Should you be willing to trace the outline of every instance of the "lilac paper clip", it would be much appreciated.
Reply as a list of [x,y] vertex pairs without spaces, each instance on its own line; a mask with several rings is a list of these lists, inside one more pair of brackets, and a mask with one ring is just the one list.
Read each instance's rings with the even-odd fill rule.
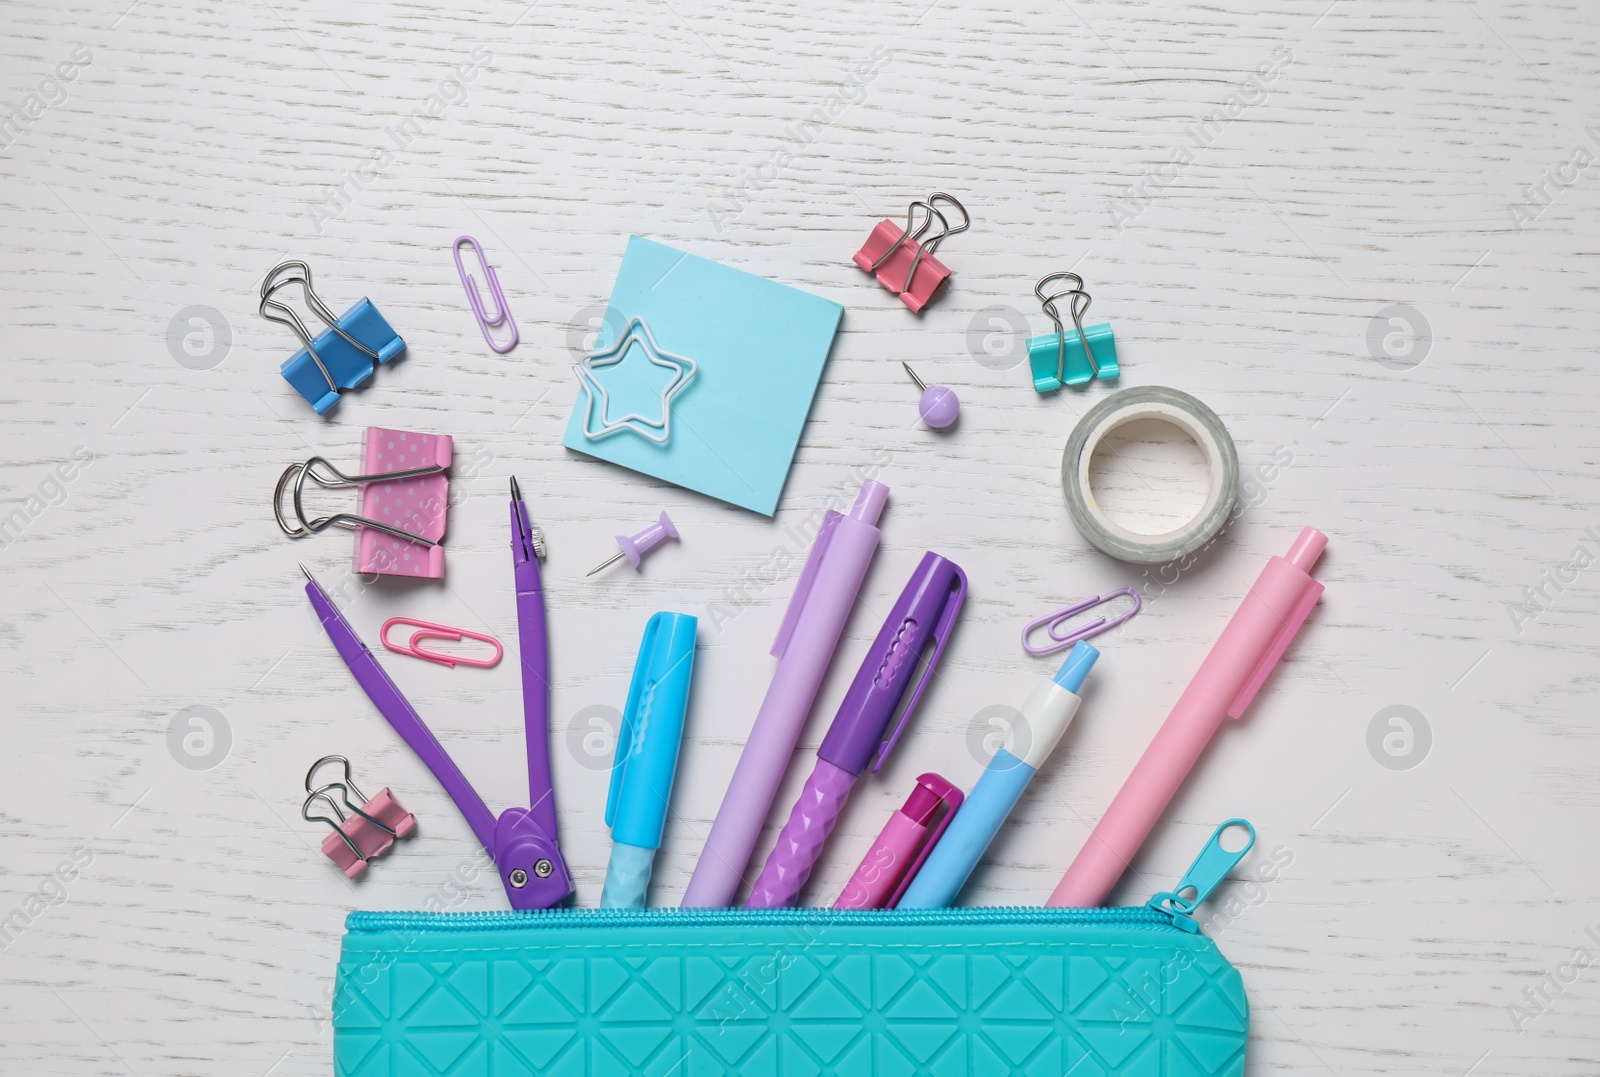
[[[480,243],[473,236],[461,235],[454,241],[453,252],[456,268],[469,300],[469,304],[479,327],[489,347],[498,354],[506,354],[519,343],[519,332],[508,306],[496,272],[490,264]],[[494,309],[492,316],[487,312],[478,288],[462,261],[461,251],[463,246],[469,246],[477,253],[484,278]],[[492,330],[509,326],[510,337],[503,345],[495,341]]]
[[[1023,630],[1021,640],[1024,650],[1031,655],[1046,655],[1068,647],[1081,640],[1085,640],[1119,625],[1139,612],[1142,606],[1139,594],[1131,588],[1122,588],[1100,595],[1092,596],[1030,621]],[[1132,599],[1132,607],[1108,620],[1104,617],[1099,617],[1063,634],[1063,624],[1070,618],[1119,596],[1126,596]],[[1046,632],[1050,641],[1039,645],[1032,644],[1029,638],[1039,627],[1048,625]]]

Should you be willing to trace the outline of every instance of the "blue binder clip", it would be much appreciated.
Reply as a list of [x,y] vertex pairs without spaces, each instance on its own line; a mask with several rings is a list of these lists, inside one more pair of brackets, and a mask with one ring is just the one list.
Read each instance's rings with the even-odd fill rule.
[[[301,340],[303,347],[281,366],[282,375],[313,407],[318,414],[325,413],[336,404],[342,391],[356,388],[370,378],[377,364],[389,362],[404,351],[406,345],[370,301],[364,297],[337,320],[312,289],[311,271],[303,260],[288,260],[274,267],[262,282],[259,312],[262,316],[289,326]],[[279,289],[297,283],[303,286],[307,307],[328,326],[313,339],[297,314],[274,296]]]
[[[1082,320],[1092,299],[1084,289],[1083,279],[1075,273],[1050,273],[1037,283],[1035,292],[1055,327],[1056,333],[1028,339],[1027,345],[1035,390],[1041,394],[1053,392],[1065,385],[1080,385],[1096,379],[1109,381],[1120,376],[1112,327],[1107,323],[1084,328]],[[1057,300],[1071,297],[1069,310],[1076,332],[1068,336],[1055,304]],[[1046,285],[1054,281],[1070,282],[1068,287],[1046,295]]]

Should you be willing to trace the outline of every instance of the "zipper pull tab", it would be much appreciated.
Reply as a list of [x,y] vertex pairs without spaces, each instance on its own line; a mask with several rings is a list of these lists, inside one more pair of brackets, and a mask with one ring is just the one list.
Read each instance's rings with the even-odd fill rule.
[[[1199,933],[1199,925],[1191,914],[1226,877],[1254,845],[1256,835],[1253,827],[1246,819],[1236,818],[1220,824],[1198,857],[1191,865],[1173,891],[1157,893],[1148,901],[1148,907],[1167,914],[1176,926],[1190,933]],[[1223,835],[1232,828],[1241,828],[1248,836],[1243,846],[1235,851],[1225,849],[1222,843]]]

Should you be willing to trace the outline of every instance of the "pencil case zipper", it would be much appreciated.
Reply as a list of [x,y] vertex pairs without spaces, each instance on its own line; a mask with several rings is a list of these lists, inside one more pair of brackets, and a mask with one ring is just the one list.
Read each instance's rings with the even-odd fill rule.
[[[1075,908],[995,906],[928,909],[841,910],[825,907],[775,908],[735,908],[559,909],[536,912],[351,912],[345,926],[352,935],[466,931],[505,929],[534,932],[562,928],[603,929],[617,927],[713,928],[727,926],[862,926],[887,928],[925,926],[997,926],[1118,927],[1200,934],[1199,924],[1192,914],[1254,843],[1254,830],[1246,820],[1232,819],[1221,824],[1173,890],[1157,893],[1143,906]],[[1238,850],[1224,850],[1222,836],[1236,827],[1248,834],[1248,843]]]
[[922,926],[1042,926],[1123,927],[1188,934],[1172,913],[1147,906],[1068,908],[996,906],[906,910],[836,910],[828,907],[687,909],[661,908],[623,910],[565,909],[536,912],[489,911],[479,912],[351,912],[345,926],[353,936],[424,932],[443,934],[490,929],[526,932],[576,928],[605,929],[620,927],[659,928],[711,928],[735,926],[810,927],[815,926],[862,926],[887,929]]

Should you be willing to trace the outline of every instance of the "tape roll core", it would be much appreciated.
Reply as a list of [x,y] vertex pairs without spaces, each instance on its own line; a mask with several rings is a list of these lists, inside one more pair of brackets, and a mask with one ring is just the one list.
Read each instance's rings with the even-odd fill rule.
[[[1235,443],[1217,415],[1207,406],[1187,393],[1157,385],[1124,389],[1103,399],[1086,413],[1073,430],[1063,455],[1062,478],[1068,512],[1081,535],[1102,552],[1123,561],[1144,564],[1162,563],[1190,554],[1214,538],[1227,520],[1237,499],[1238,461]],[[1210,484],[1204,504],[1194,518],[1163,534],[1146,534],[1132,531],[1112,521],[1090,491],[1089,468],[1095,452],[1106,436],[1126,424],[1147,418],[1177,427],[1199,447],[1206,461]]]

